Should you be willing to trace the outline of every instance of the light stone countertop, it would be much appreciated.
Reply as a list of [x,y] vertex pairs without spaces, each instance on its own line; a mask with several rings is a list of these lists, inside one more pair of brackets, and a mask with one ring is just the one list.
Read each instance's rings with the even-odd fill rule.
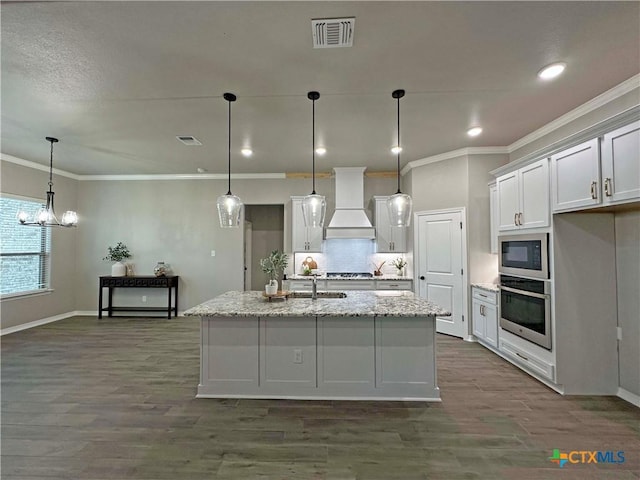
[[[328,277],[325,275],[318,275],[316,279],[320,280],[343,281],[382,280],[408,280],[412,282],[413,278],[408,276],[386,275],[369,277]],[[305,276],[305,275],[296,274],[287,276],[287,280],[311,280],[313,276],[309,275]]]
[[497,293],[499,292],[499,288],[496,284],[488,283],[472,283],[471,286],[474,287],[482,289],[490,292]]
[[450,316],[450,312],[433,303],[419,298],[409,291],[354,291],[346,291],[346,298],[321,298],[314,300],[303,298],[277,299],[270,302],[263,296],[261,291],[230,291],[185,311],[184,316],[219,317],[289,317],[310,316],[333,317],[367,317],[378,316],[405,317]]

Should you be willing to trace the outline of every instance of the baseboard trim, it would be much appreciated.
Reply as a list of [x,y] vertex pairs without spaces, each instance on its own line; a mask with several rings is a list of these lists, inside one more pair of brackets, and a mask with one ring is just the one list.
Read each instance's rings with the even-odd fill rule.
[[617,396],[630,403],[638,407],[640,407],[640,396],[619,387],[618,389]]
[[75,316],[80,313],[76,311],[72,311],[38,320],[2,329],[0,329],[0,336],[3,336],[9,334],[43,325],[61,320]]

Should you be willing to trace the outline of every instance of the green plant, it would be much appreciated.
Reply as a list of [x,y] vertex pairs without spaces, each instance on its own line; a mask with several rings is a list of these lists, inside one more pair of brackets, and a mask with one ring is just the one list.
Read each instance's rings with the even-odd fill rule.
[[269,256],[260,260],[260,264],[262,271],[268,274],[271,281],[275,281],[288,265],[288,257],[285,253],[278,250],[273,250]]
[[127,246],[121,242],[118,242],[115,247],[108,247],[108,254],[102,259],[114,262],[119,262],[132,256]]
[[390,263],[397,269],[400,270],[404,268],[407,264],[406,260],[404,258],[400,257],[399,257],[394,260]]

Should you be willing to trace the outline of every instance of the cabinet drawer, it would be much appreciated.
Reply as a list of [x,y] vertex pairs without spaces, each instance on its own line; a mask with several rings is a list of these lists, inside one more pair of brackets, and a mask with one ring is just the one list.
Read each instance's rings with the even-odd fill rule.
[[412,290],[412,281],[408,280],[377,280],[376,283],[376,288],[380,290]]
[[555,366],[547,361],[541,359],[536,356],[517,347],[509,343],[501,338],[499,350],[510,359],[516,363],[543,377],[552,381],[555,381]]
[[329,290],[374,290],[374,280],[326,280],[326,288]]
[[472,298],[475,299],[493,304],[493,305],[497,305],[497,293],[493,292],[490,292],[486,290],[475,287],[472,287]]
[[[286,288],[293,291],[298,290],[312,290],[312,280],[288,280],[288,284]],[[317,288],[324,288],[324,281],[317,281]]]

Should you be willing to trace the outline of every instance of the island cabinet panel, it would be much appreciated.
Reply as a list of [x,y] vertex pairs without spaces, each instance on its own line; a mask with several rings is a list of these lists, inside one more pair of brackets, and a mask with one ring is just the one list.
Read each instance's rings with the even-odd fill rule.
[[206,388],[221,391],[230,389],[238,394],[254,392],[259,383],[258,358],[258,318],[234,318],[219,318],[203,321],[201,325],[201,353],[202,357],[201,366],[201,380],[199,389]]
[[318,317],[318,391],[327,394],[342,394],[347,389],[353,394],[367,394],[375,388],[374,361],[374,317],[356,317],[328,318]]
[[387,392],[392,392],[396,395],[409,397],[426,394],[428,389],[434,399],[440,397],[436,383],[435,365],[432,361],[435,355],[434,342],[434,320],[419,317],[415,318],[375,317],[376,373],[376,389],[383,395]]
[[316,387],[316,320],[312,317],[267,317],[260,319],[260,386],[264,391],[276,394],[283,393],[295,394],[299,389],[306,390]]

